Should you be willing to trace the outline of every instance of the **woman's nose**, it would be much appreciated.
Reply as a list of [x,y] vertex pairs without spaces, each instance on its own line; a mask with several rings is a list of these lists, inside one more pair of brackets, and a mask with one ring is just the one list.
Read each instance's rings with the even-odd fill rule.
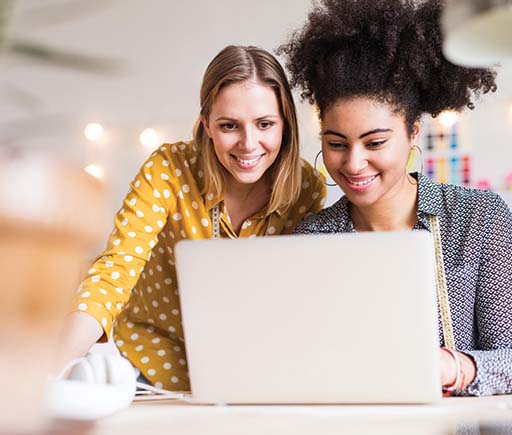
[[368,165],[367,155],[366,150],[362,149],[358,147],[351,147],[347,152],[345,156],[344,162],[345,170],[350,174],[358,174],[362,172]]
[[254,150],[257,148],[258,140],[257,136],[257,132],[253,131],[253,129],[249,127],[244,129],[241,135],[239,143],[240,147],[241,148],[249,152]]

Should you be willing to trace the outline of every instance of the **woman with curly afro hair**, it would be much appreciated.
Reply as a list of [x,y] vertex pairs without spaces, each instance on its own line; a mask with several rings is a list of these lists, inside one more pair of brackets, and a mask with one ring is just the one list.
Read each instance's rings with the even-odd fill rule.
[[453,65],[443,57],[439,24],[443,2],[436,0],[322,0],[315,4],[305,24],[278,52],[285,55],[293,86],[301,88],[303,98],[316,105],[321,122],[322,152],[326,169],[345,194],[336,204],[308,217],[296,228],[297,234],[428,229],[440,243],[439,253],[444,261],[448,302],[447,312],[440,312],[440,339],[441,381],[445,395],[487,395],[512,393],[512,229],[512,215],[503,200],[494,193],[450,185],[437,184],[421,174],[407,172],[406,166],[410,154],[416,148],[420,130],[420,117],[426,113],[435,116],[444,110],[472,109],[475,97],[496,90],[495,72],[487,69],[472,69]]

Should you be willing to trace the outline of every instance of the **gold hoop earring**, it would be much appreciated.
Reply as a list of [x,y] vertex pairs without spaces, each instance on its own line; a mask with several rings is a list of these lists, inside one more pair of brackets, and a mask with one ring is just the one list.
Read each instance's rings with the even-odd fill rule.
[[424,166],[423,155],[421,147],[418,145],[414,145],[411,147],[411,151],[418,150],[419,155],[420,159],[420,174],[423,174]]
[[[320,155],[321,153],[322,155],[322,150],[320,150],[317,154],[314,160],[314,170],[316,175],[318,176],[319,174],[319,172],[317,168],[317,161]],[[337,184],[335,183],[333,184],[322,181],[326,186],[337,186]]]

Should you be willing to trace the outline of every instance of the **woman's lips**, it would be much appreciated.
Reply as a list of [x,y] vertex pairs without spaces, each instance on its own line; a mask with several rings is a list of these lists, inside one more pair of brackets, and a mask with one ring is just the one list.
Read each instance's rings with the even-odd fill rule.
[[264,154],[252,157],[241,157],[233,155],[232,156],[237,163],[240,168],[245,169],[251,169],[257,166]]
[[353,177],[347,176],[343,174],[343,176],[347,182],[347,183],[352,189],[357,190],[364,190],[368,188],[369,188],[378,176],[378,174],[364,177],[358,176],[360,177]]

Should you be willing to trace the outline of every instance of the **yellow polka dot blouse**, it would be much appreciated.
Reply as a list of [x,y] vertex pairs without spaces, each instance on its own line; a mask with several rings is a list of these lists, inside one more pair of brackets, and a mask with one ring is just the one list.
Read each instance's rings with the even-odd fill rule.
[[[154,386],[174,390],[189,390],[189,385],[174,258],[174,246],[180,239],[203,239],[212,237],[212,226],[209,211],[219,203],[221,213],[220,226],[221,237],[236,237],[222,199],[209,194],[203,197],[200,192],[202,173],[198,164],[197,148],[193,142],[164,144],[150,156],[132,182],[123,204],[115,218],[115,227],[109,238],[107,248],[96,260],[79,289],[73,309],[86,312],[96,318],[104,328],[103,342],[109,338],[113,328],[114,340],[121,353],[131,361]],[[238,237],[246,237],[290,233],[305,215],[321,209],[325,198],[325,187],[308,163],[302,162],[302,189],[299,201],[287,210],[278,210],[270,215],[260,212],[249,218],[243,224]]]

